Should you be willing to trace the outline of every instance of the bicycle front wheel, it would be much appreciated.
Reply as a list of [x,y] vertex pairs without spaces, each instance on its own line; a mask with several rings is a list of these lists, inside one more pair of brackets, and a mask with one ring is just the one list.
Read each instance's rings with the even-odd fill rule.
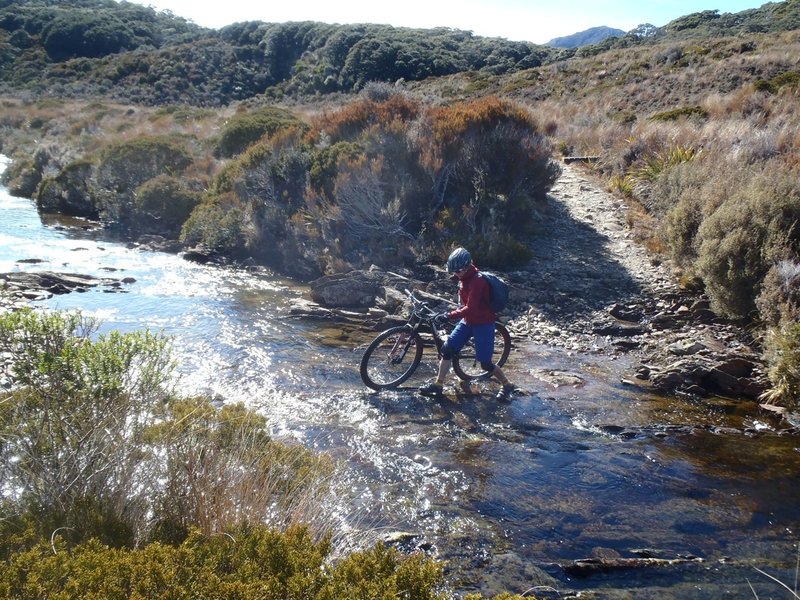
[[397,387],[411,376],[421,361],[423,350],[423,341],[420,335],[407,326],[398,326],[386,330],[376,337],[366,349],[360,363],[360,372],[363,382],[370,388],[377,391]]
[[[476,356],[475,351],[474,340],[471,339],[468,343],[453,359],[453,369],[459,378],[463,380],[472,380],[487,377],[491,373],[482,368]],[[511,337],[506,327],[502,323],[496,322],[495,327],[494,346],[492,358],[492,362],[496,365],[502,367],[505,363],[509,355],[511,348]]]

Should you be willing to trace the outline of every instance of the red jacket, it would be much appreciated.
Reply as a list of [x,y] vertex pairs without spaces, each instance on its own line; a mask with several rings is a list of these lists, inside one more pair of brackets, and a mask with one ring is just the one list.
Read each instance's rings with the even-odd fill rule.
[[495,323],[496,315],[490,306],[491,292],[491,286],[483,277],[479,276],[479,271],[472,263],[467,271],[461,276],[458,290],[461,307],[448,313],[448,317],[452,320],[459,320],[463,318],[468,325],[477,325]]

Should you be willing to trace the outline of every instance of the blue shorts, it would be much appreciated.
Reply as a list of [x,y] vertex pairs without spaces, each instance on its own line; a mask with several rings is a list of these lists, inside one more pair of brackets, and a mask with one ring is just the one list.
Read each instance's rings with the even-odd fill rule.
[[476,357],[479,362],[486,363],[492,362],[494,347],[494,343],[495,327],[494,323],[475,325],[470,326],[462,318],[457,324],[448,337],[446,344],[449,350],[455,354],[461,350],[471,337],[474,337]]

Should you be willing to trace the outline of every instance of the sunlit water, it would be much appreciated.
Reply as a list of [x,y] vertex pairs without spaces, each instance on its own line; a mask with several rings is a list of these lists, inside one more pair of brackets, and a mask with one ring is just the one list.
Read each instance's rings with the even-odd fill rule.
[[[760,597],[789,597],[754,567],[792,584],[800,519],[800,438],[781,434],[782,426],[749,405],[726,400],[702,401],[651,396],[618,383],[627,368],[623,360],[518,344],[507,370],[529,392],[505,406],[494,403],[490,386],[475,396],[452,392],[440,401],[421,398],[411,388],[433,373],[431,363],[402,391],[372,395],[360,382],[356,365],[369,334],[318,321],[302,321],[288,317],[289,302],[307,291],[300,285],[277,277],[190,263],[175,255],[132,249],[82,222],[40,217],[29,200],[13,198],[0,188],[0,272],[50,270],[136,280],[115,294],[100,289],[54,297],[37,305],[53,309],[76,309],[102,319],[104,329],[161,331],[173,338],[184,393],[207,393],[228,401],[241,400],[267,415],[275,435],[299,441],[341,459],[349,483],[353,526],[416,534],[411,544],[449,562],[447,572],[456,591],[521,592],[546,583],[563,590],[600,589],[611,598],[620,589],[637,598],[753,598],[749,580]],[[593,556],[635,556],[641,548],[666,558],[696,556],[704,562],[616,571],[584,578],[566,575],[558,565]],[[535,378],[535,369],[560,369],[581,376],[585,386],[553,388]]]

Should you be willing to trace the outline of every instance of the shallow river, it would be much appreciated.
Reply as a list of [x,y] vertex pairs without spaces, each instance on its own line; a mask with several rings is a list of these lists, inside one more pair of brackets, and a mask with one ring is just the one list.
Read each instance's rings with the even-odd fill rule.
[[[274,434],[328,452],[341,461],[349,487],[353,526],[415,534],[406,547],[420,547],[446,562],[449,580],[459,594],[478,590],[489,596],[505,590],[520,594],[544,584],[563,590],[595,590],[598,598],[790,598],[789,594],[756,568],[794,586],[800,521],[800,436],[781,434],[781,425],[758,413],[755,406],[722,399],[701,401],[647,395],[618,382],[627,369],[623,358],[581,354],[518,343],[506,370],[528,393],[503,406],[492,401],[493,387],[469,396],[452,392],[439,402],[416,395],[412,387],[432,374],[431,364],[405,390],[374,395],[362,385],[356,368],[368,334],[321,322],[295,320],[287,315],[290,301],[307,293],[303,286],[281,278],[190,263],[170,254],[131,249],[80,222],[40,216],[30,200],[12,198],[0,188],[0,272],[46,270],[135,279],[122,293],[106,293],[101,289],[53,297],[37,304],[54,309],[79,309],[102,320],[104,329],[163,331],[174,338],[184,392],[217,395],[226,401],[241,400],[268,416]],[[566,572],[559,566],[588,557],[645,557],[679,559],[675,564],[642,566],[588,575]],[[538,369],[554,369],[580,378],[582,385],[553,387],[535,378]]]

